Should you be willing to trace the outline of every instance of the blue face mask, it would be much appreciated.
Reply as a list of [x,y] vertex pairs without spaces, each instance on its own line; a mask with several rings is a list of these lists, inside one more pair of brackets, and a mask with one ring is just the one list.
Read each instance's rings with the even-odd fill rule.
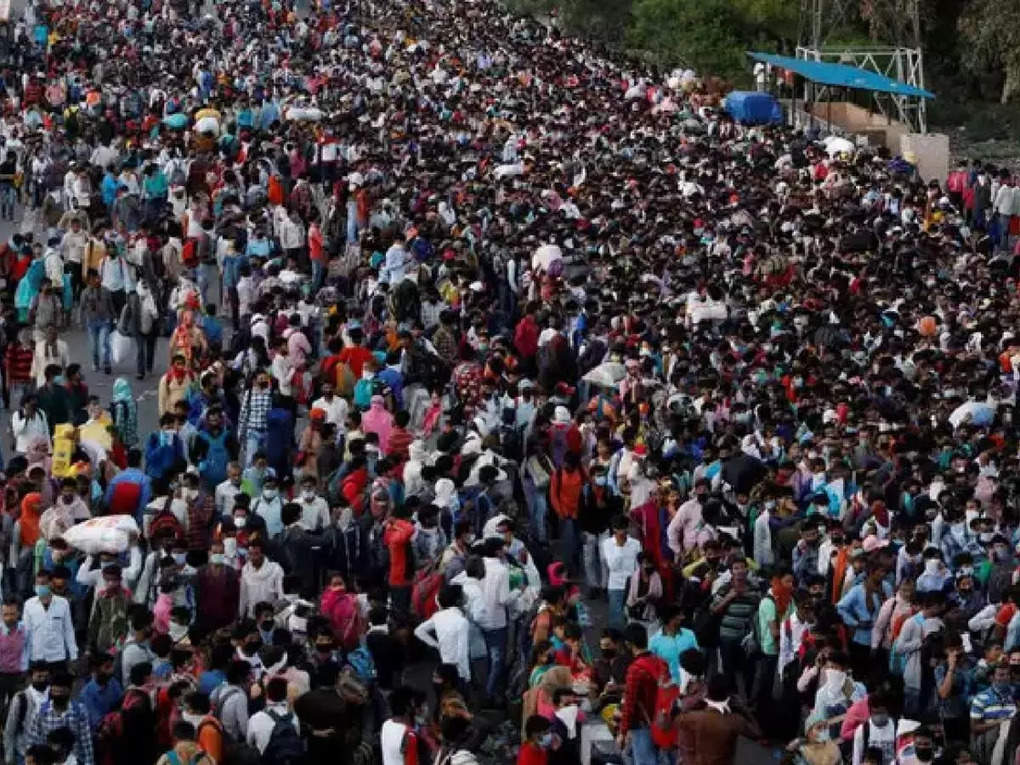
[[38,597],[48,597],[51,593],[51,589],[49,585],[35,585],[35,592]]
[[541,747],[547,749],[551,747],[553,742],[553,736],[552,732],[546,732],[542,737],[539,742]]

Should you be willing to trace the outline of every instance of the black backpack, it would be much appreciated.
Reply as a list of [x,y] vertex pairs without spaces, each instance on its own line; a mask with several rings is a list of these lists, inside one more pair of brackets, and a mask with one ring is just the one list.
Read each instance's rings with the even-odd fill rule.
[[304,758],[304,744],[293,724],[294,717],[292,712],[281,715],[267,708],[266,713],[274,722],[269,741],[262,755],[262,761],[264,765],[296,765]]

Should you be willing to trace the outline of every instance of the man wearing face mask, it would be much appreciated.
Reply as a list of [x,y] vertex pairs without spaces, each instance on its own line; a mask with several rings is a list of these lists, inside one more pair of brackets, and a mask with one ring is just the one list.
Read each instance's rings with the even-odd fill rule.
[[916,591],[920,593],[927,592],[946,592],[952,587],[953,575],[944,565],[938,549],[932,547],[926,549],[923,554],[924,566],[924,572],[916,578]]
[[48,700],[48,693],[50,673],[48,666],[45,662],[34,662],[29,669],[28,686],[14,695],[11,701],[3,733],[3,745],[6,765],[24,761],[25,752],[30,745],[30,733],[39,710],[43,703]]
[[38,713],[33,722],[29,737],[30,745],[45,744],[49,733],[59,728],[68,728],[74,736],[75,742],[74,750],[76,761],[82,765],[95,765],[92,735],[87,711],[81,703],[71,701],[71,694],[74,678],[69,672],[62,672],[55,675],[50,685],[49,698],[40,705]]
[[698,531],[702,523],[702,508],[708,497],[711,482],[707,478],[697,479],[694,485],[694,495],[679,507],[669,524],[666,533],[669,545],[678,560],[682,559],[685,553],[695,547]]
[[315,475],[306,475],[301,478],[301,491],[299,502],[301,509],[301,515],[300,522],[305,529],[312,532],[320,532],[326,529],[330,524],[330,517],[328,504],[324,498],[320,496],[317,490],[318,483]]
[[123,695],[123,689],[119,680],[114,677],[114,657],[104,652],[91,656],[92,678],[82,689],[80,693],[80,700],[87,710],[92,730],[94,734],[106,714],[116,709],[121,702]]
[[999,664],[993,673],[991,686],[972,698],[970,709],[970,724],[972,744],[980,762],[987,762],[1000,732],[999,727],[1003,721],[1014,718],[1017,712],[1009,664]]
[[131,604],[131,593],[121,585],[121,567],[114,563],[102,569],[103,588],[96,593],[88,628],[88,645],[91,652],[102,653],[116,648],[127,635],[128,627],[128,608]]
[[867,700],[869,717],[854,732],[853,743],[852,765],[861,765],[866,751],[874,747],[882,751],[882,763],[893,763],[895,759],[897,721],[889,714],[891,700],[880,690],[869,694]]
[[271,538],[279,534],[284,528],[282,517],[283,502],[279,495],[278,483],[275,476],[267,476],[260,494],[254,501],[252,505],[252,514],[260,516],[265,523],[267,535]]
[[230,461],[226,467],[226,479],[216,486],[214,492],[214,505],[216,517],[220,519],[231,514],[234,506],[235,498],[242,490],[242,467],[238,461]]
[[248,559],[241,571],[241,577],[238,612],[241,617],[254,617],[255,607],[259,602],[266,601],[272,603],[283,598],[283,582],[284,572],[278,563],[266,559],[265,552],[266,544],[260,537],[249,542]]
[[68,662],[77,661],[78,652],[69,602],[64,598],[53,594],[51,590],[51,574],[47,569],[41,569],[35,576],[35,596],[25,602],[23,619],[26,627],[30,661],[45,661],[56,671],[64,670]]
[[202,633],[207,634],[231,624],[237,615],[240,593],[240,581],[238,571],[227,564],[224,549],[225,540],[215,541],[210,545],[208,563],[199,569],[194,581],[198,620],[196,625]]

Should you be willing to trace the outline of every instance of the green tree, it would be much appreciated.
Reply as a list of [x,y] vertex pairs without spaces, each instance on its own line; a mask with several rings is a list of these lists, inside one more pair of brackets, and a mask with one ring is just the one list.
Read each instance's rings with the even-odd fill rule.
[[973,74],[979,77],[991,71],[1002,74],[1002,86],[1000,96],[1001,103],[1008,103],[1020,89],[1020,27],[1013,21],[1020,16],[1020,0],[973,0],[959,19],[959,28],[964,44],[960,48],[962,65]]
[[743,18],[735,6],[723,0],[636,0],[632,12],[633,18],[629,38],[630,47],[645,49],[661,67],[689,66],[699,73],[731,77],[745,70],[744,44],[749,39]]

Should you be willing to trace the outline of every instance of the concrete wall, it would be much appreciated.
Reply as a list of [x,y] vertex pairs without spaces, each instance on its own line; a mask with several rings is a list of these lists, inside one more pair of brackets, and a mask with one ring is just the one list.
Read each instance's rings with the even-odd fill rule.
[[[813,116],[824,125],[827,121],[838,130],[832,132],[846,133],[851,139],[854,134],[866,137],[868,144],[872,146],[884,146],[894,155],[904,155],[911,153],[915,155],[920,176],[926,181],[934,179],[944,182],[949,172],[949,141],[946,135],[933,133],[925,134],[911,133],[908,125],[887,118],[878,112],[871,112],[851,102],[821,102],[813,105]],[[807,125],[808,115],[798,108],[796,124]],[[785,104],[788,111],[791,105],[788,100]]]
[[950,157],[949,140],[946,134],[930,133],[926,134],[908,133],[901,136],[900,141],[900,155],[915,154],[919,174],[925,182],[935,179],[944,184],[948,175]]

